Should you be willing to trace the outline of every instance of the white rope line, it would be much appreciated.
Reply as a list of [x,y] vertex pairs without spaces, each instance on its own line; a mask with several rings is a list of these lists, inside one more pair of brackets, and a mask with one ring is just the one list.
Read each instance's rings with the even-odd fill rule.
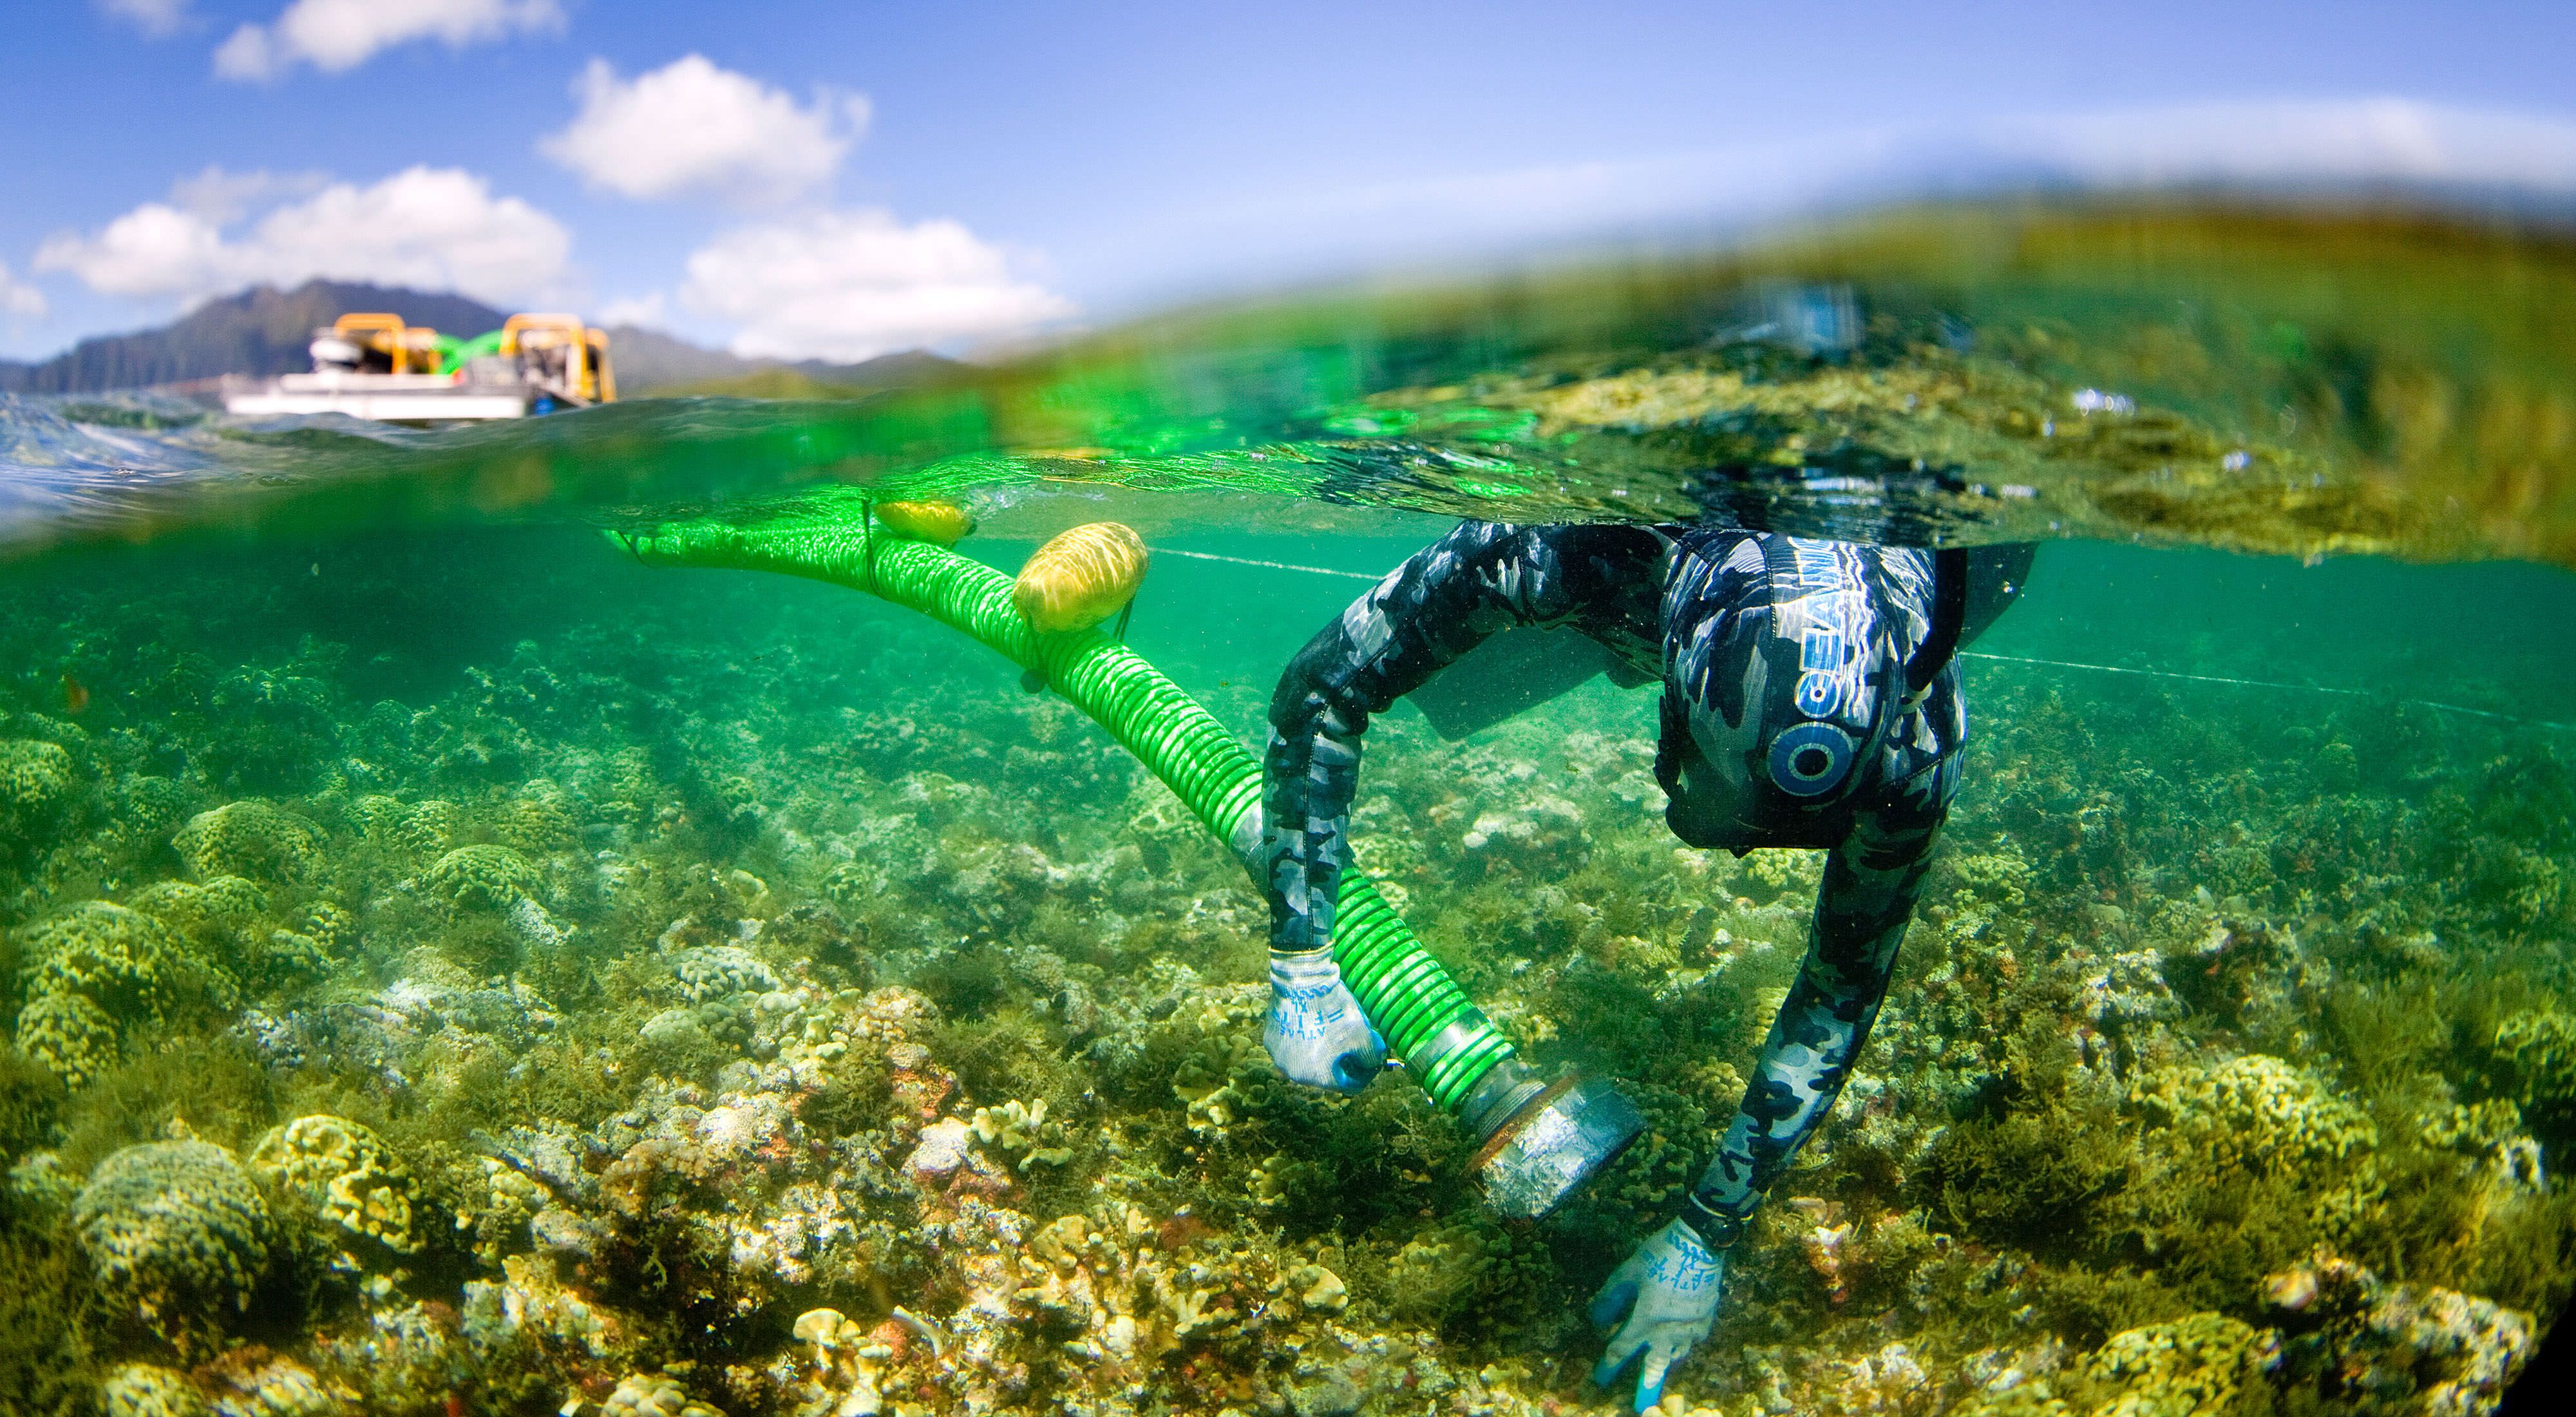
[[1152,555],[1165,555],[1334,577],[1363,580],[1373,583],[1383,578],[1380,574],[1347,571],[1160,547],[1150,548]]
[[[2023,656],[2009,656],[1961,650],[1956,656],[1962,658],[2129,675],[2263,688],[2298,690],[2331,695],[2368,697],[2366,691],[2343,688],[2205,675],[2043,659]],[[2478,713],[2483,711],[2462,709],[2462,712]]]
[[[1956,657],[2005,663],[2247,687],[2256,687],[2350,697],[2374,697],[2369,691],[2336,687],[2205,675],[2005,655],[1959,650]],[[2529,719],[2487,710],[2423,699],[2402,699],[2398,703],[2525,726],[2576,732],[2576,724]]]
[[[2253,687],[2346,697],[2373,697],[2370,691],[2317,685],[2206,675],[2006,655],[1960,650],[1955,657],[2003,663],[2244,687]],[[1375,582],[1382,579],[1381,575],[1159,547],[1152,554]],[[2576,731],[2576,724],[2529,719],[2493,711],[2422,699],[2403,699],[2402,704],[2518,725],[2564,731]]]

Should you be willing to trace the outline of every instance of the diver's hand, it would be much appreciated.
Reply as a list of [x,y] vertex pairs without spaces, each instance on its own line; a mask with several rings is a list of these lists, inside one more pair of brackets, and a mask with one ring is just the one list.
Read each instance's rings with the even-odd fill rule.
[[1272,954],[1271,963],[1272,996],[1263,1031],[1263,1044],[1283,1073],[1294,1082],[1341,1092],[1359,1092],[1385,1065],[1386,1045],[1365,1017],[1328,951],[1310,954]]
[[1607,1386],[1640,1354],[1634,1409],[1642,1414],[1660,1403],[1666,1372],[1711,1332],[1721,1293],[1725,1253],[1709,1248],[1695,1230],[1678,1218],[1646,1240],[1610,1276],[1591,1302],[1590,1316],[1596,1328],[1606,1330],[1626,1315],[1591,1376],[1595,1384]]

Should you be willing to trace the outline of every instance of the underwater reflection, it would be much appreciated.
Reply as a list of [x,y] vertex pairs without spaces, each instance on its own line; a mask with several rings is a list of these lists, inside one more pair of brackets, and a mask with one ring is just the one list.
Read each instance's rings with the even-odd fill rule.
[[2562,332],[2576,317],[2576,250],[2558,225],[2454,209],[2150,196],[1944,204],[1885,212],[1731,247],[1643,252],[1430,286],[1341,288],[1149,317],[1058,347],[846,402],[649,398],[560,416],[438,432],[323,419],[241,421],[155,395],[0,399],[10,543],[243,521],[275,529],[557,517],[661,519],[828,483],[861,483],[890,498],[1012,498],[1043,486],[1242,494],[1525,523],[1687,521],[1899,545],[1978,544],[2089,535],[2296,555],[2372,552],[2425,560],[2507,556],[2571,562],[2572,374]]

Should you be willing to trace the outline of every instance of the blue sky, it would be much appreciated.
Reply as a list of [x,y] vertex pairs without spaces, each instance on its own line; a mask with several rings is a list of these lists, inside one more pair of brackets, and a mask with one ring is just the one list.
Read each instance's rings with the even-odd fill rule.
[[2107,181],[2203,176],[2460,178],[2576,193],[2576,8],[2562,4],[1521,4],[1135,4],[603,3],[599,0],[29,0],[12,14],[0,127],[0,356],[38,357],[90,333],[155,324],[212,293],[323,274],[456,287],[493,302],[624,314],[749,353],[850,358],[924,342],[955,349],[1112,318],[1172,299],[1378,265],[1421,266],[1639,226],[1739,221],[1947,171],[2041,171]]

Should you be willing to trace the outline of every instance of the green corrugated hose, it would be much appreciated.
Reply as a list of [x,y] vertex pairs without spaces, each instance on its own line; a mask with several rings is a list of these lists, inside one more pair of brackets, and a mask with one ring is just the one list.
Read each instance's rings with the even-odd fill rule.
[[[1260,765],[1212,715],[1126,645],[1095,630],[1042,635],[1014,609],[1010,577],[956,553],[845,519],[777,520],[746,528],[706,522],[665,525],[648,534],[611,534],[647,565],[769,570],[864,590],[961,630],[1043,680],[1059,694],[1103,726],[1179,796],[1214,835],[1250,867],[1258,846],[1257,815],[1263,786]],[[1480,1079],[1514,1050],[1417,939],[1363,872],[1346,870],[1331,944],[1345,980],[1372,1023],[1437,1104],[1455,1113]]]

